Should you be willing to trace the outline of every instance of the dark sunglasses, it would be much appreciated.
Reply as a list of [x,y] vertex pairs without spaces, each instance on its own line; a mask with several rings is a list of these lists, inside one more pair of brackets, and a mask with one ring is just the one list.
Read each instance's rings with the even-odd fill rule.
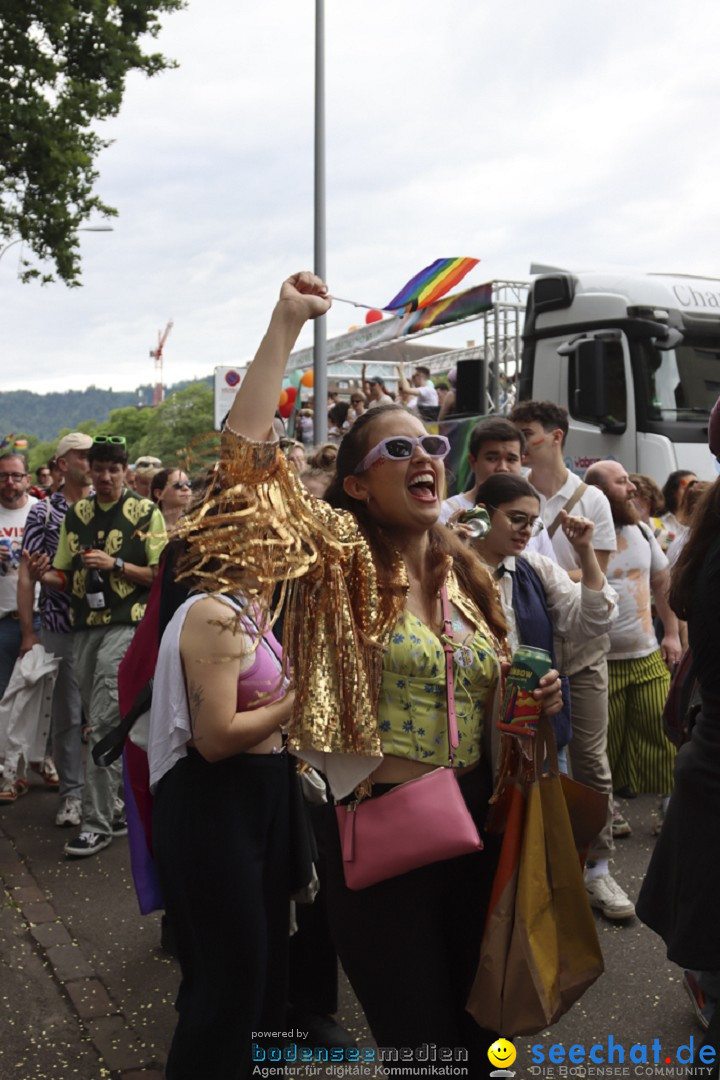
[[420,446],[424,453],[431,457],[441,459],[447,456],[451,447],[449,441],[445,436],[426,434],[420,437],[396,436],[387,438],[378,443],[362,460],[354,471],[355,475],[365,472],[375,461],[382,457],[394,460],[410,459],[416,446]]
[[98,445],[110,444],[119,445],[126,445],[126,438],[118,435],[97,435],[93,437],[93,444]]
[[171,485],[173,489],[178,490],[187,489],[191,489],[191,484],[187,481],[183,482],[177,481],[179,482],[175,482]]

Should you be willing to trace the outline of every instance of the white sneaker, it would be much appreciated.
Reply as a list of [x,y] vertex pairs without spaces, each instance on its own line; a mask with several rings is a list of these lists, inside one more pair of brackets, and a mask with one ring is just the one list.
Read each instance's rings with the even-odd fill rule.
[[82,820],[81,811],[81,800],[76,797],[68,796],[63,799],[55,818],[55,824],[60,827],[76,827],[80,826]]
[[606,873],[592,878],[585,877],[585,886],[591,907],[599,909],[605,918],[612,920],[625,920],[631,918],[636,914],[634,905],[610,874]]

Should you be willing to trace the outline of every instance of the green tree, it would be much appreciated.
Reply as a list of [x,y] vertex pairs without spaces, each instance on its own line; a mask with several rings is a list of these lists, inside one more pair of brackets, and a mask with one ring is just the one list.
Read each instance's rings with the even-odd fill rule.
[[192,384],[170,396],[158,406],[144,411],[149,414],[147,433],[135,447],[134,458],[146,454],[159,457],[167,467],[176,465],[194,473],[207,466],[217,458],[219,450],[219,435],[213,430],[214,416],[214,392],[207,382]]
[[97,426],[97,433],[111,433],[125,436],[130,460],[134,461],[138,455],[137,448],[147,433],[153,409],[148,408],[126,407],[111,410],[107,419]]
[[[93,212],[108,216],[117,214],[92,191],[98,174],[95,164],[98,153],[111,142],[97,134],[97,123],[120,112],[127,74],[137,69],[150,77],[175,64],[158,53],[143,51],[142,38],[159,34],[161,15],[182,8],[186,0],[3,0],[0,21],[0,241],[21,237],[37,258],[52,263],[58,276],[68,285],[80,285],[80,264],[77,229]],[[41,271],[27,263],[23,278],[41,277]],[[54,280],[52,274],[42,274],[42,282]]]

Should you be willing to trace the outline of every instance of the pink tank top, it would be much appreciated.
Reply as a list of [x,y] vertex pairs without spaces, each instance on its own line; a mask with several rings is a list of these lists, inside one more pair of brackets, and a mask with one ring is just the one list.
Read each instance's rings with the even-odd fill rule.
[[[250,710],[259,706],[269,704],[281,698],[287,689],[287,680],[283,673],[282,648],[270,630],[260,640],[255,650],[253,664],[241,673],[238,680],[237,693],[237,711]],[[248,622],[245,628],[254,641],[257,635],[257,629]]]

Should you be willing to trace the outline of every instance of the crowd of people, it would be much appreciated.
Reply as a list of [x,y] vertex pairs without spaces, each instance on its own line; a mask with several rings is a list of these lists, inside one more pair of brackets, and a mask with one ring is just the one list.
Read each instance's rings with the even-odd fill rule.
[[[702,1026],[719,1023],[720,941],[713,933],[714,873],[700,857],[712,845],[717,804],[720,690],[713,658],[720,542],[720,488],[683,469],[659,485],[615,460],[596,461],[581,479],[565,465],[568,413],[552,402],[526,401],[476,424],[469,442],[470,487],[446,499],[448,439],[425,428],[452,406],[453,387],[419,366],[408,380],[401,364],[395,401],[380,376],[365,377],[347,401],[329,400],[329,442],[314,447],[301,409],[296,440],[276,430],[276,410],[288,356],[305,322],[325,314],[331,303],[325,284],[307,272],[287,280],[224,426],[221,459],[194,497],[188,473],[145,455],[130,468],[123,435],[65,435],[31,487],[24,453],[9,449],[0,460],[0,645],[0,698],[18,663],[38,645],[58,659],[48,740],[38,762],[6,750],[0,803],[13,804],[28,790],[26,767],[35,767],[61,800],[54,822],[81,830],[63,849],[70,859],[95,855],[126,831],[121,764],[97,765],[91,750],[120,723],[116,674],[160,577],[179,587],[163,622],[147,737],[154,855],[182,977],[167,1077],[230,1080],[251,1075],[250,1032],[286,1028],[288,1003],[302,1008],[301,955],[330,956],[324,1005],[305,1011],[325,1016],[324,1045],[353,1045],[333,1021],[338,956],[379,1045],[464,1047],[474,1076],[485,1075],[488,1046],[498,1034],[481,1029],[464,1009],[476,971],[498,845],[484,830],[497,762],[493,737],[507,662],[520,645],[546,649],[554,664],[534,694],[554,729],[561,769],[608,798],[607,820],[588,850],[583,877],[588,903],[609,921],[632,919],[636,904],[610,870],[615,842],[632,833],[632,798],[643,792],[657,796],[656,849],[638,904],[638,915],[664,937]],[[359,890],[347,886],[336,809],[382,797],[449,764],[484,850],[423,864]],[[679,752],[664,734],[663,715],[672,673],[689,646],[703,703],[691,739]],[[314,858],[298,869],[297,832],[308,825],[307,798],[298,790],[297,759],[320,793],[309,819]],[[290,901],[318,892],[313,909],[299,904],[295,940],[290,936]],[[476,536],[465,521],[474,508],[485,508],[489,525]],[[710,427],[710,450],[720,455],[720,414]]]

